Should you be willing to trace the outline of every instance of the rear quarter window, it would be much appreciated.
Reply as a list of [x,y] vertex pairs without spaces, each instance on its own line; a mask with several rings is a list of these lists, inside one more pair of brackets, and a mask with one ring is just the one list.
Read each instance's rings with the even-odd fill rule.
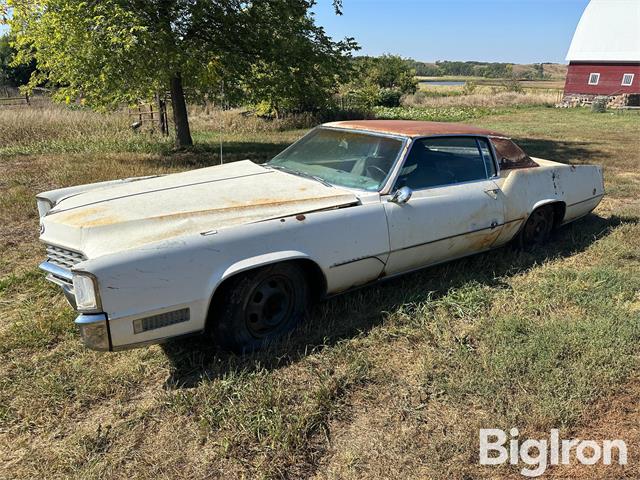
[[500,167],[503,170],[538,167],[538,164],[533,161],[523,150],[512,141],[510,139],[498,137],[491,137],[490,139],[494,147]]

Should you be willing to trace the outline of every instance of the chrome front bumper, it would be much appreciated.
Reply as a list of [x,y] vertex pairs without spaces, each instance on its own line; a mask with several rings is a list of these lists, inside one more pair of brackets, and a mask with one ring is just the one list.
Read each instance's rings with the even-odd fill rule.
[[108,320],[106,314],[102,313],[98,314],[80,314],[74,322],[79,328],[82,341],[85,346],[93,350],[102,351],[108,351],[112,350]]
[[[100,351],[108,351],[112,350],[111,340],[107,315],[103,313],[97,314],[79,314],[74,323],[79,327],[82,342],[88,348]],[[72,280],[72,276],[71,271],[60,267],[50,262],[46,261],[40,264],[39,268],[47,273],[46,279],[56,284],[61,287],[67,300],[74,309],[77,310]]]
[[38,267],[47,274],[45,278],[61,287],[67,300],[74,309],[77,309],[73,287],[71,271],[60,267],[48,261],[44,261]]

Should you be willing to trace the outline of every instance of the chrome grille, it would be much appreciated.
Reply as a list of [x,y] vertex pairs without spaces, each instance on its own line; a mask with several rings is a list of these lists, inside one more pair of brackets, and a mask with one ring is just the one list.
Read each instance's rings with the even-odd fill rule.
[[46,250],[49,262],[62,268],[70,269],[77,264],[87,259],[82,253],[74,251],[51,245],[47,245]]

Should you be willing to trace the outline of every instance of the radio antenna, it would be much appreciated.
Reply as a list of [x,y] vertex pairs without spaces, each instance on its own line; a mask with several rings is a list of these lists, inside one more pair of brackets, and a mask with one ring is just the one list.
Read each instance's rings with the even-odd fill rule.
[[224,121],[223,117],[224,105],[224,80],[221,81],[221,99],[220,103],[221,109],[219,113],[220,117],[220,129],[219,138],[220,146],[219,144],[220,152],[219,150],[220,160],[220,165],[224,164],[223,163],[223,129]]

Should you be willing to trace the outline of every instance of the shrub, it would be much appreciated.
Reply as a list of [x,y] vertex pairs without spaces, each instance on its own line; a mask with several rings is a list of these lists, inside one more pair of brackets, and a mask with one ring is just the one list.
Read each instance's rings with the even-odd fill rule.
[[472,81],[468,81],[464,83],[463,90],[462,90],[464,95],[470,95],[474,93],[477,87],[476,83]]
[[593,100],[591,108],[592,112],[597,113],[602,113],[606,112],[607,102],[607,98],[605,97],[597,97]]
[[517,93],[521,93],[525,92],[519,81],[514,77],[513,77],[503,83],[506,89],[506,91],[511,92]]
[[399,89],[395,88],[384,88],[379,91],[378,98],[376,104],[377,106],[390,107],[396,107],[400,106],[400,101],[403,94]]

